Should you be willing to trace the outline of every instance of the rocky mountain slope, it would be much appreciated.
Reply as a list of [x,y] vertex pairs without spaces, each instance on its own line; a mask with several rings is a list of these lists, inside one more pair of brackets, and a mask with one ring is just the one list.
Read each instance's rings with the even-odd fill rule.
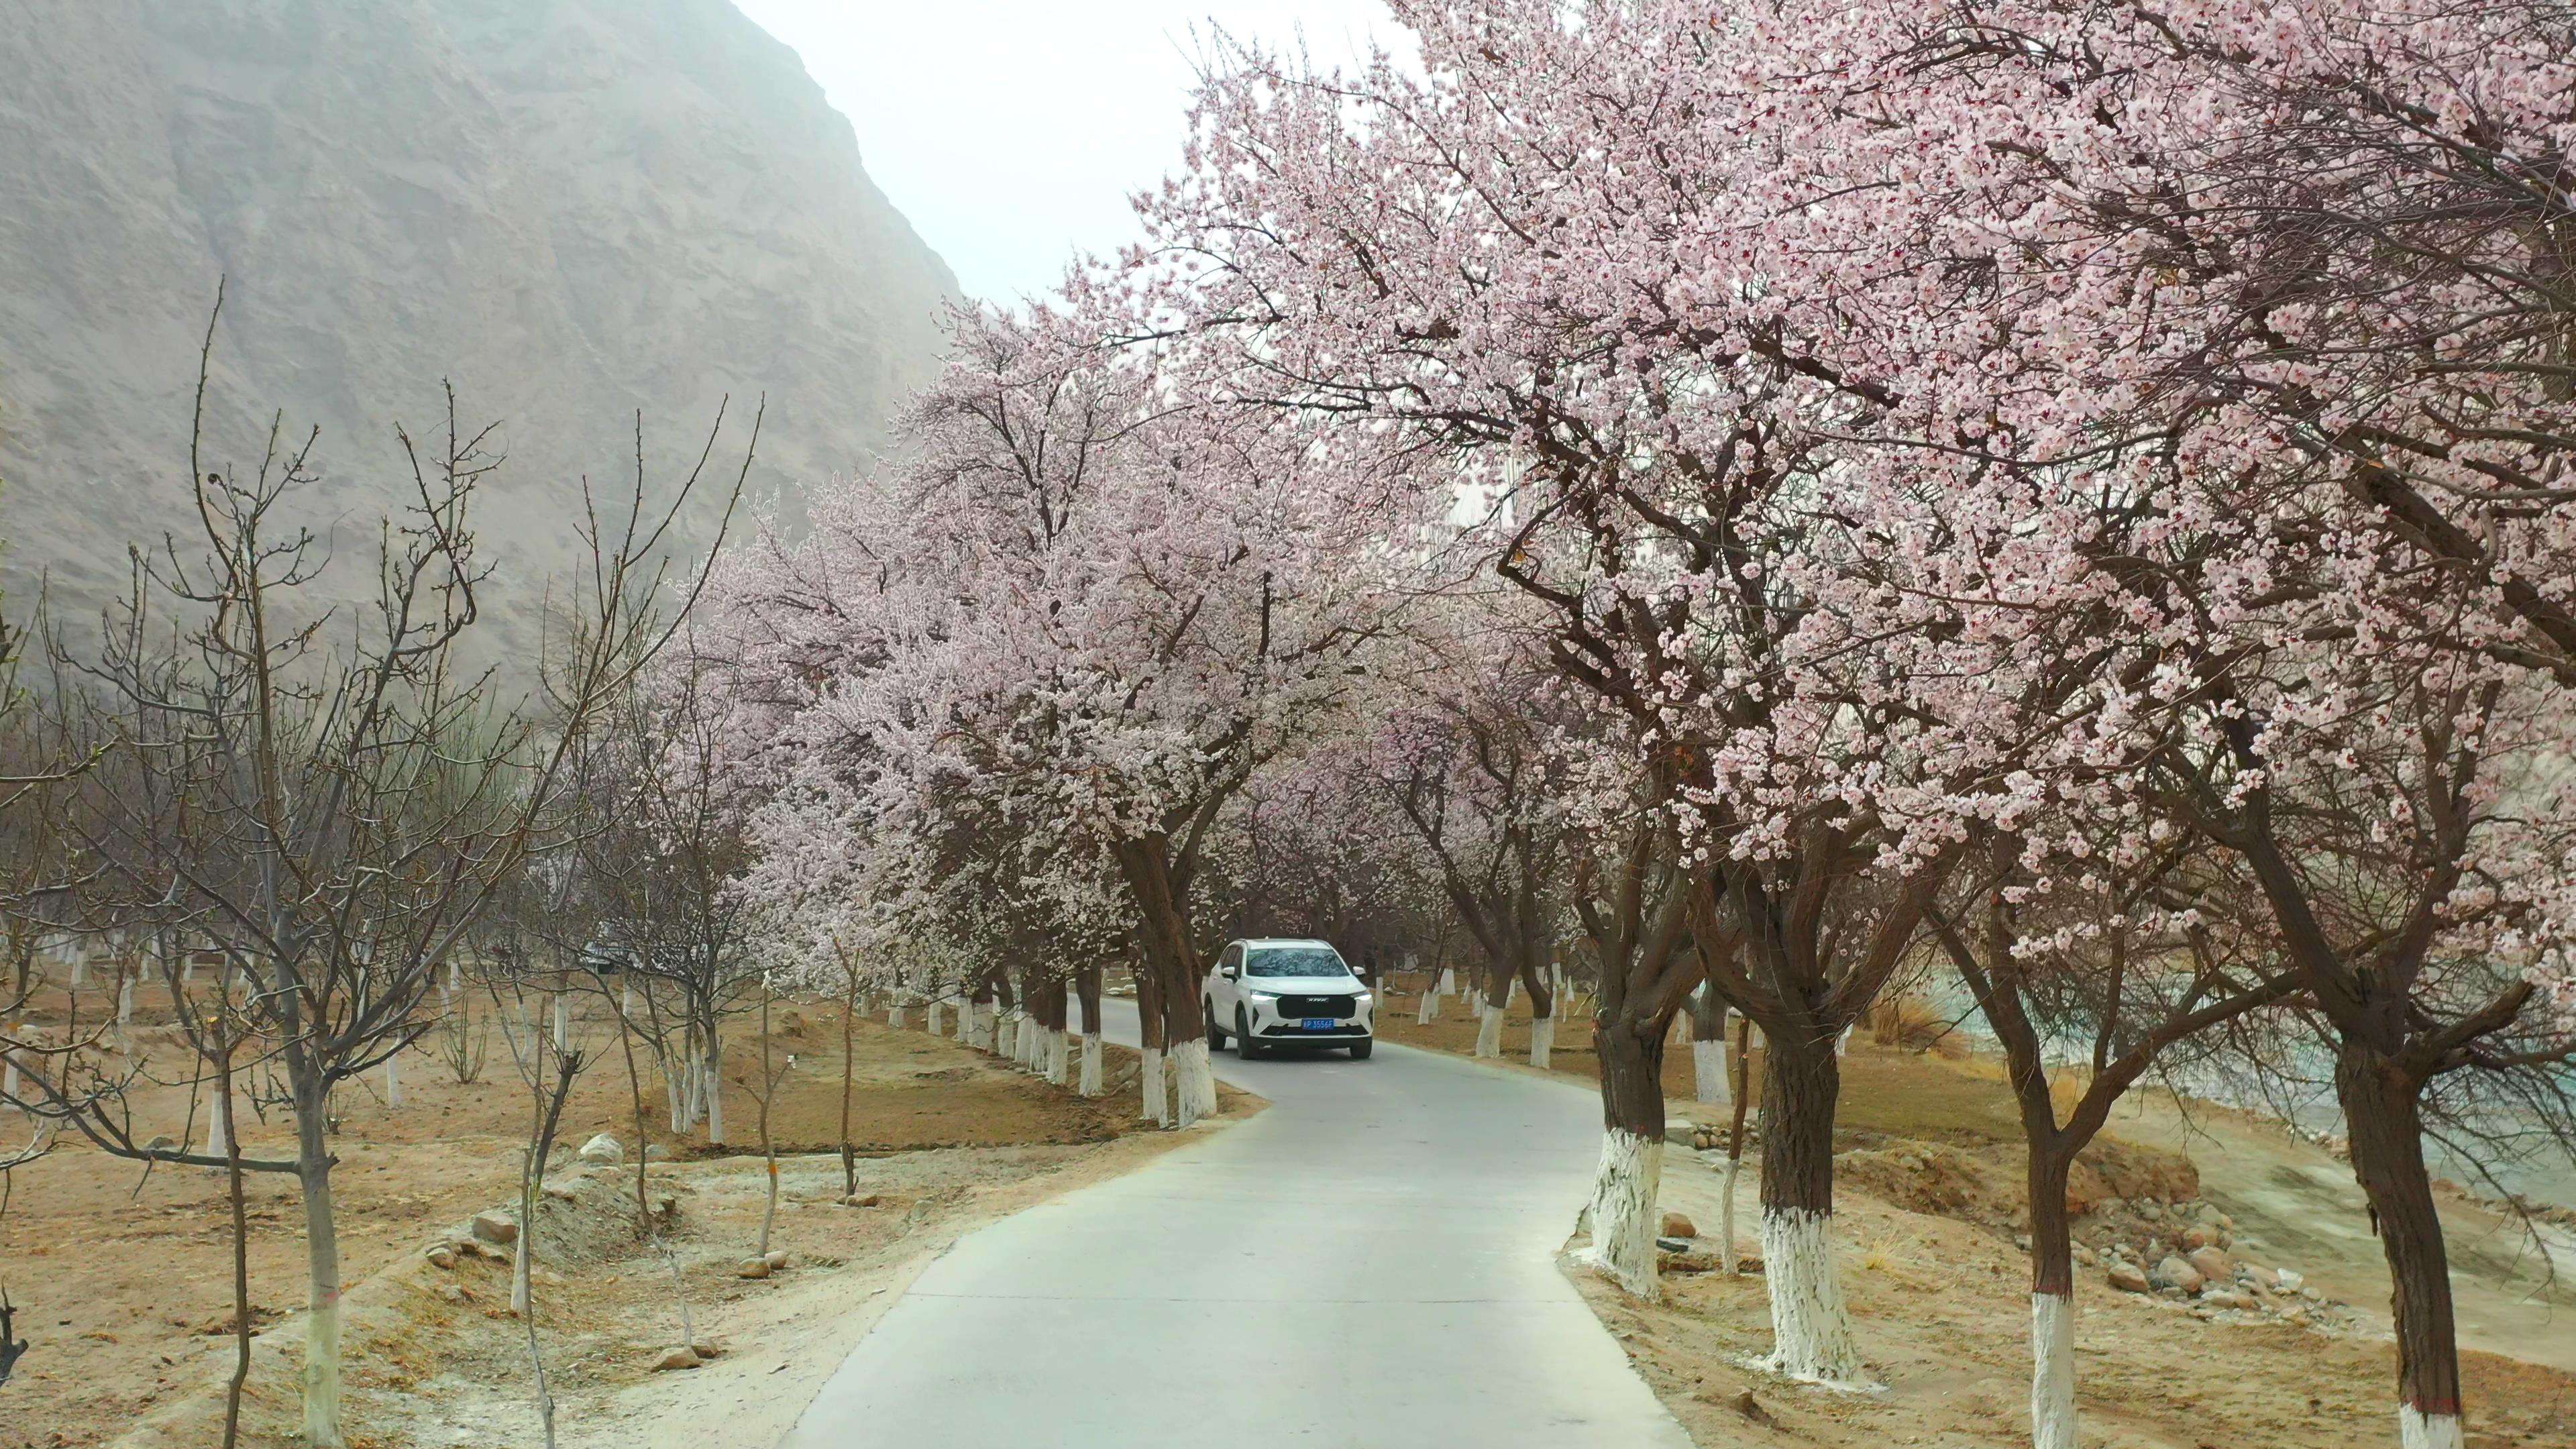
[[[0,362],[0,532],[13,613],[43,570],[59,603],[86,612],[125,584],[126,543],[186,524],[186,442],[199,345],[219,278],[227,290],[208,411],[209,462],[249,469],[279,409],[291,434],[318,426],[320,481],[304,513],[347,554],[409,483],[394,433],[443,434],[442,381],[453,383],[464,423],[492,424],[506,457],[478,504],[506,644],[524,648],[544,579],[570,561],[581,477],[622,485],[632,478],[635,414],[643,412],[648,468],[666,478],[695,458],[721,397],[733,397],[725,456],[736,458],[756,399],[767,396],[756,491],[863,466],[901,395],[933,368],[951,275],[865,176],[855,137],[790,51],[719,0],[0,0]],[[364,588],[362,558],[335,567],[338,593]]]

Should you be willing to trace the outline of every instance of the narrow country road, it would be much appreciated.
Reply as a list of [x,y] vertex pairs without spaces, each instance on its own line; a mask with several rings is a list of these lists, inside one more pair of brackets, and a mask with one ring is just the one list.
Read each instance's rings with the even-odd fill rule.
[[[1304,1449],[1413,1449],[1458,1443],[1484,1449],[1688,1449],[1689,1442],[1554,1264],[1597,1157],[1599,1109],[1587,1091],[1384,1043],[1370,1062],[1338,1054],[1253,1061],[1219,1053],[1219,1075],[1272,1101],[1258,1117],[1171,1152],[1141,1170],[1022,1212],[963,1239],[891,1309],[809,1406],[782,1449],[1062,1449],[1296,1445]],[[1133,1005],[1114,1002],[1109,1037],[1133,1042]]]

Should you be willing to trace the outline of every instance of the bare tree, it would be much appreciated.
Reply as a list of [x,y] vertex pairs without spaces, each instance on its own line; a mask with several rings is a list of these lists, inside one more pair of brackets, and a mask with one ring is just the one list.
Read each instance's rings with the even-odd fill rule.
[[[554,1447],[556,1406],[549,1387],[538,1333],[533,1279],[544,1174],[555,1143],[566,1101],[586,1058],[583,1052],[541,1029],[527,1007],[524,990],[514,988],[511,1001],[504,1003],[498,986],[492,988],[493,1005],[504,1013],[504,1036],[521,1079],[529,1091],[531,1112],[518,1189],[518,1225],[513,1281],[513,1308],[523,1319],[536,1403],[546,1446]],[[517,1025],[510,1025],[509,1012],[516,1007]]]
[[340,1259],[332,1201],[329,1101],[334,1087],[386,1061],[429,1029],[423,1004],[499,889],[556,837],[568,744],[605,700],[658,652],[705,577],[671,560],[675,517],[697,488],[716,437],[664,505],[651,501],[640,464],[631,495],[603,510],[585,489],[589,567],[564,599],[566,655],[548,670],[558,692],[553,711],[500,704],[501,680],[464,662],[489,572],[477,555],[470,504],[499,462],[484,434],[458,428],[452,396],[445,437],[426,449],[401,432],[409,502],[376,530],[372,596],[361,609],[331,609],[318,601],[330,543],[287,517],[314,482],[314,434],[293,442],[274,420],[264,456],[249,473],[210,470],[200,455],[206,370],[202,360],[188,484],[197,533],[135,554],[134,587],[94,654],[66,655],[135,768],[82,782],[73,834],[99,864],[99,897],[120,920],[181,920],[220,943],[241,976],[243,1009],[282,1071],[298,1137],[294,1156],[269,1160],[138,1144],[105,1095],[41,1079],[26,1106],[77,1128],[100,1149],[142,1160],[295,1175],[303,1193],[310,1294],[303,1372],[303,1435],[312,1446],[341,1445]]

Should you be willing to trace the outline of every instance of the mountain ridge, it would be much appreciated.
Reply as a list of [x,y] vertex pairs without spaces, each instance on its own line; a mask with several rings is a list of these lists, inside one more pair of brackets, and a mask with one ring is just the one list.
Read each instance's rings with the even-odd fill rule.
[[[99,0],[79,6],[0,6],[0,61],[18,81],[0,105],[0,371],[0,581],[22,602],[40,573],[66,611],[88,612],[126,587],[126,547],[187,525],[186,442],[200,344],[219,279],[226,297],[209,386],[207,456],[228,470],[254,467],[277,409],[293,435],[318,425],[320,480],[296,511],[345,554],[409,485],[394,426],[424,438],[444,428],[442,384],[453,382],[466,428],[495,423],[506,462],[480,490],[501,649],[528,650],[542,588],[578,556],[579,482],[626,484],[641,412],[649,470],[666,485],[695,460],[721,399],[733,399],[716,458],[729,480],[756,400],[766,400],[754,491],[790,497],[799,482],[866,466],[902,397],[937,367],[940,309],[958,295],[955,278],[867,177],[854,133],[788,47],[718,0]],[[348,599],[367,573],[342,563],[330,592]]]

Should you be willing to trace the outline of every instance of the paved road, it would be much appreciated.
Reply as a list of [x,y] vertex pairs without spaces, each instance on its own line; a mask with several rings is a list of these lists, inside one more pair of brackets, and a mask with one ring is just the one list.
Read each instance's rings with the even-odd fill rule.
[[1588,1092],[1431,1053],[1381,1045],[1374,1058],[1219,1059],[1219,1074],[1275,1104],[1253,1119],[1166,1154],[1144,1169],[1025,1211],[970,1235],[927,1270],[828,1382],[781,1449],[1061,1449],[1295,1445],[1303,1449],[1516,1449],[1688,1449],[1689,1442],[1553,1264],[1597,1156],[1598,1105]]

